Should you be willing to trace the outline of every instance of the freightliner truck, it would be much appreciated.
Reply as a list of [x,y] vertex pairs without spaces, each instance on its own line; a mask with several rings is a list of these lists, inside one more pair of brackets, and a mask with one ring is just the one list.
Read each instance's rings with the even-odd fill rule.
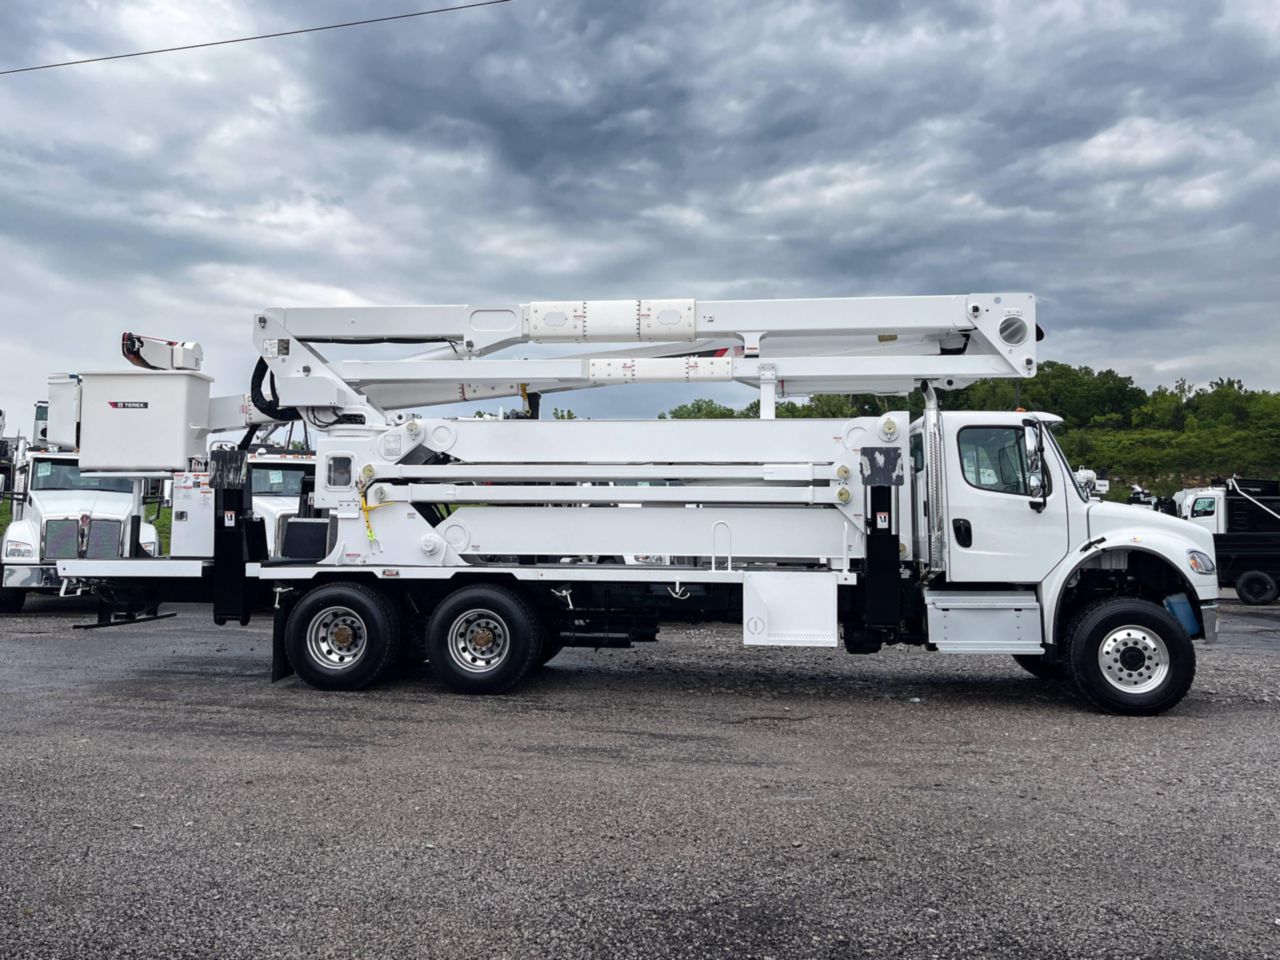
[[[911,644],[938,654],[1010,655],[1037,677],[1069,677],[1088,702],[1119,714],[1155,714],[1176,705],[1193,683],[1196,641],[1215,639],[1218,589],[1211,532],[1178,518],[1088,498],[1053,438],[1050,413],[943,411],[945,392],[986,377],[1033,377],[1039,331],[1032,294],[1005,294],[758,301],[647,300],[262,310],[250,322],[258,359],[249,396],[212,397],[193,351],[180,344],[125,335],[125,355],[143,369],[81,376],[82,460],[100,471],[188,470],[204,456],[208,430],[245,429],[244,447],[262,422],[302,420],[315,438],[316,471],[310,511],[288,521],[282,557],[270,558],[248,491],[247,450],[216,451],[207,467],[215,499],[211,544],[194,555],[58,562],[59,573],[120,603],[143,598],[208,600],[216,621],[247,620],[265,602],[273,615],[273,678],[294,674],[318,689],[358,689],[379,680],[408,647],[455,691],[504,692],[567,646],[622,646],[655,639],[664,620],[717,619],[741,623],[744,644],[876,651],[886,644]],[[420,415],[431,404],[599,387],[671,382],[739,382],[760,390],[758,420],[627,420],[455,419]],[[902,410],[844,420],[774,419],[778,397],[857,392],[904,396],[918,389],[926,398],[922,418]],[[643,566],[606,562],[630,554],[666,560]],[[357,347],[378,345],[377,356],[361,358]]]

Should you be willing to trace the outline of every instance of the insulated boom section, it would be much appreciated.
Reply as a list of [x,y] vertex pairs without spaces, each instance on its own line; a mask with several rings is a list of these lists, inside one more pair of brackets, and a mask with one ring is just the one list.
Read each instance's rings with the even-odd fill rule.
[[[347,564],[462,566],[500,562],[559,563],[579,557],[653,556],[692,569],[725,569],[729,563],[790,564],[846,571],[865,556],[864,448],[897,449],[896,463],[905,459],[908,430],[904,412],[849,420],[597,421],[414,420],[374,438],[327,436],[319,446],[319,477],[344,479],[344,484],[318,483],[315,505],[334,511],[338,548],[333,557]],[[910,529],[902,536],[902,558],[910,557]]]

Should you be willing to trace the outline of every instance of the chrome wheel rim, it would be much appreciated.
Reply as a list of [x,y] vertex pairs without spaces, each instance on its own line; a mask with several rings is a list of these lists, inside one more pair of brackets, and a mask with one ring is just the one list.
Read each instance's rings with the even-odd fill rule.
[[361,661],[368,647],[368,631],[361,616],[350,608],[343,606],[332,606],[322,610],[312,618],[307,630],[307,650],[312,661],[324,669],[338,671],[349,669]]
[[1098,661],[1101,674],[1111,686],[1127,694],[1142,694],[1155,689],[1163,683],[1169,672],[1169,653],[1166,645],[1160,636],[1147,628],[1129,625],[1117,628],[1106,635],[1098,648]]
[[472,609],[455,618],[449,630],[449,654],[454,663],[467,672],[482,673],[497,669],[507,658],[511,647],[509,626],[498,614],[486,609]]

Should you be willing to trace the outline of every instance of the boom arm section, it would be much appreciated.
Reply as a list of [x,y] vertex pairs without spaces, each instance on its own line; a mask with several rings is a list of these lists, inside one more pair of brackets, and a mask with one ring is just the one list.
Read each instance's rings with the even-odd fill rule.
[[[535,302],[524,304],[269,309],[256,316],[254,341],[274,380],[277,403],[328,422],[343,415],[363,415],[365,423],[386,422],[384,410],[472,399],[630,383],[734,381],[760,387],[766,417],[776,396],[860,392],[904,395],[923,382],[951,389],[988,377],[1029,377],[1035,375],[1037,330],[1033,294],[1012,293],[946,296],[738,301],[653,300]],[[319,351],[323,344],[437,344],[433,350],[397,360],[329,360]],[[629,349],[556,356],[490,357],[493,353],[522,344],[604,344],[645,344]]]

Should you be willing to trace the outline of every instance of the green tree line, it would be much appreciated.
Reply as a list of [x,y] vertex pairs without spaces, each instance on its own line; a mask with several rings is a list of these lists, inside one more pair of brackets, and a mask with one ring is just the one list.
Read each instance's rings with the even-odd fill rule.
[[[1147,391],[1116,371],[1045,361],[1031,381],[983,380],[963,389],[939,393],[943,410],[1011,410],[1019,408],[1053,413],[1064,419],[1055,432],[1073,466],[1109,471],[1113,497],[1124,499],[1132,482],[1164,495],[1218,476],[1280,476],[1280,392],[1247,389],[1239,379],[1220,378],[1200,387],[1184,381]],[[804,403],[779,402],[777,416],[842,418],[869,415],[903,408],[903,398],[862,395],[823,395]],[[672,418],[758,417],[758,401],[738,410],[708,399],[698,399],[660,415]],[[922,413],[923,401],[918,392],[906,400],[913,417]]]

